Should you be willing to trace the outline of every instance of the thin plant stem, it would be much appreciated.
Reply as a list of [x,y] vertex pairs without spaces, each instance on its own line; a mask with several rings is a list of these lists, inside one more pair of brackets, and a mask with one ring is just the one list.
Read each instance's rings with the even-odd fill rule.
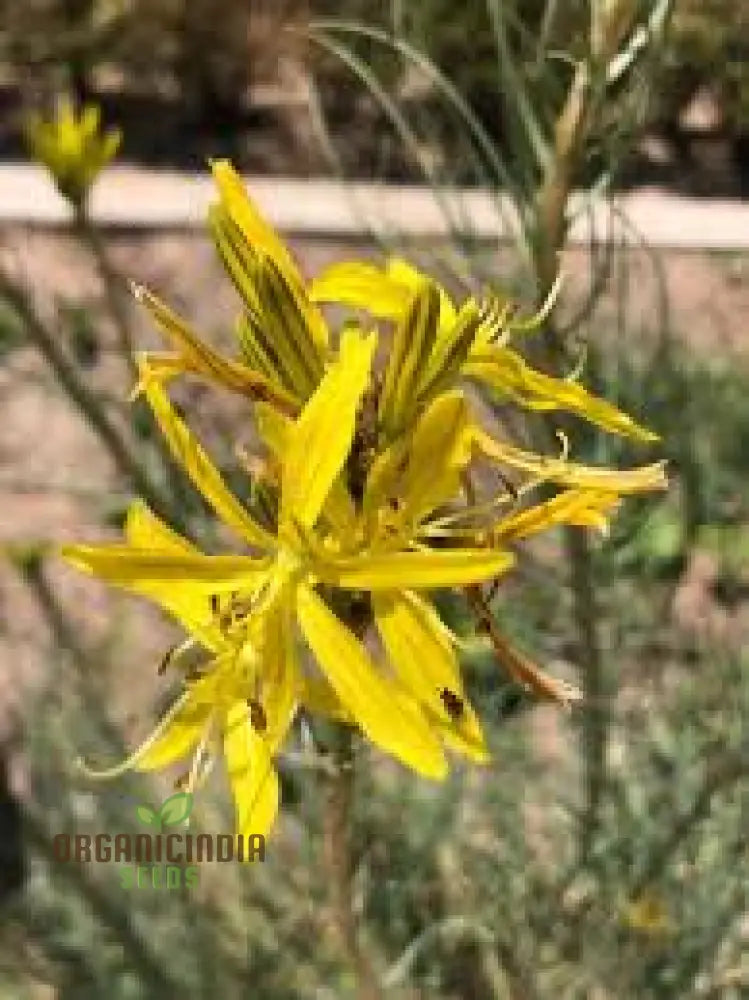
[[76,233],[87,248],[95,261],[104,292],[108,310],[116,331],[119,350],[133,380],[137,379],[132,333],[128,312],[128,294],[124,281],[113,265],[101,234],[91,220],[85,202],[74,206],[74,224]]
[[153,482],[130,448],[102,405],[96,393],[83,382],[75,366],[63,351],[58,340],[42,321],[33,305],[27,292],[4,273],[0,271],[0,293],[22,322],[30,340],[48,363],[60,384],[105,447],[120,474],[129,481],[135,491],[160,515],[170,520],[178,527],[184,527],[179,513]]
[[583,679],[584,705],[582,728],[583,752],[585,764],[585,780],[586,802],[581,831],[580,854],[582,860],[588,859],[598,825],[602,798],[605,785],[607,744],[609,724],[609,712],[606,696],[606,676],[598,626],[599,612],[594,583],[593,561],[588,539],[583,531],[572,526],[565,528],[564,537],[565,550],[571,574],[571,586],[574,603],[574,613],[578,634],[579,655],[584,670]]
[[350,837],[350,824],[354,787],[354,751],[351,730],[342,727],[336,731],[334,744],[331,749],[333,768],[325,777],[325,791],[323,856],[329,887],[331,906],[339,948],[358,979],[358,1000],[382,1000],[383,995],[368,957],[359,942],[357,922],[352,906],[352,888],[353,864]]
[[[592,78],[592,62],[604,67],[634,23],[637,5],[628,0],[619,0],[610,6],[597,25],[598,32],[591,26],[590,60],[578,63],[560,112],[555,123],[553,153],[547,164],[536,198],[535,267],[539,302],[543,301],[557,277],[559,255],[566,243],[568,227],[567,208],[600,103],[600,96]],[[598,826],[605,779],[608,715],[605,703],[606,684],[601,642],[597,623],[599,619],[592,558],[588,538],[575,527],[567,527],[564,533],[565,553],[569,568],[580,665],[582,669],[586,711],[583,717],[583,753],[585,765],[585,805],[580,833],[580,858],[584,863],[589,856]],[[548,322],[544,331],[547,359],[553,363],[564,358],[564,344],[556,327]]]

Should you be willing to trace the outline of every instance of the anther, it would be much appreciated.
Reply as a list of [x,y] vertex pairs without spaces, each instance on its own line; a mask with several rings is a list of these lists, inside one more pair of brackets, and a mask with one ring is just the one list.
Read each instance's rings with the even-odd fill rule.
[[176,650],[176,645],[172,645],[166,652],[162,658],[157,669],[157,676],[163,676],[167,669]]
[[256,698],[248,698],[247,703],[250,713],[250,720],[253,727],[258,733],[264,733],[267,729],[267,715],[261,703]]

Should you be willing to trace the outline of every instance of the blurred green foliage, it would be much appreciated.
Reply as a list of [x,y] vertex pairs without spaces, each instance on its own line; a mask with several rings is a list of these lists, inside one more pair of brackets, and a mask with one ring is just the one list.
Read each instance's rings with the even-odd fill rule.
[[[511,125],[513,96],[502,84],[494,37],[498,10],[507,28],[507,43],[519,63],[530,96],[541,86],[547,103],[550,88],[562,96],[588,23],[587,3],[579,0],[564,4],[532,0],[465,0],[458,18],[450,0],[393,0],[388,4],[363,0],[289,0],[246,3],[241,0],[35,0],[23,4],[0,0],[0,60],[32,103],[68,88],[81,100],[93,93],[176,105],[187,127],[212,129],[219,141],[229,142],[226,129],[246,128],[258,93],[253,86],[270,83],[279,90],[272,102],[277,111],[299,100],[291,80],[310,59],[333,121],[346,128],[349,166],[358,171],[404,173],[408,168],[397,145],[380,136],[374,149],[372,132],[361,124],[367,103],[351,89],[349,72],[340,63],[310,48],[303,32],[306,20],[328,15],[375,25],[406,38],[444,71],[476,113],[488,133],[499,143]],[[749,9],[743,0],[676,0],[669,39],[658,54],[659,72],[640,101],[640,110],[663,136],[680,134],[682,114],[700,91],[710,94],[726,136],[740,157],[749,135]],[[424,112],[434,105],[436,95],[381,47],[360,38],[354,48],[375,74]],[[622,111],[613,104],[609,125],[615,135],[622,121]],[[139,157],[135,129],[130,128],[128,155]],[[435,147],[450,137],[438,132],[433,137]],[[541,52],[554,53],[550,64]]]
[[673,123],[688,100],[701,88],[707,88],[714,96],[725,119],[725,126],[729,134],[747,134],[749,130],[749,8],[740,0],[679,0],[676,7],[670,43],[664,53],[662,85],[658,89],[657,113],[667,122]]

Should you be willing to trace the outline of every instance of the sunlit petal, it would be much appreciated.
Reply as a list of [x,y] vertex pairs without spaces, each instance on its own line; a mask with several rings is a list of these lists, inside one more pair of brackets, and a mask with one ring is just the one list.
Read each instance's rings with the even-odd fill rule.
[[282,523],[289,525],[296,521],[306,528],[314,524],[335,481],[341,472],[353,440],[357,409],[368,383],[375,344],[375,336],[365,336],[349,328],[343,336],[339,358],[333,362],[293,428],[283,463],[282,480]]
[[280,802],[280,787],[267,741],[253,729],[250,723],[247,705],[244,701],[237,701],[227,710],[224,731],[224,750],[227,772],[236,810],[236,832],[247,837],[254,835],[267,836],[275,822]]
[[447,766],[440,744],[416,704],[392,682],[377,673],[364,647],[333,613],[316,593],[305,586],[300,586],[297,598],[297,609],[301,627],[309,645],[341,702],[350,712],[369,739],[427,777],[444,778]]
[[[373,604],[376,623],[390,660],[401,682],[422,705],[438,717],[445,728],[453,731],[452,746],[477,761],[486,761],[488,757],[479,722],[464,692],[458,661],[446,631],[432,607],[412,592],[383,592],[374,595]],[[442,696],[445,690],[457,697],[461,704],[460,712],[452,715],[448,711]]]
[[201,493],[227,525],[231,527],[251,545],[271,550],[275,544],[273,537],[256,523],[228,488],[220,474],[197,439],[177,414],[162,386],[154,380],[147,380],[144,392],[173,454],[183,467]]
[[514,565],[515,559],[511,552],[484,549],[445,549],[430,551],[411,551],[367,554],[348,559],[331,560],[316,566],[316,572],[321,580],[346,589],[387,590],[395,588],[432,589],[462,586],[500,576]]

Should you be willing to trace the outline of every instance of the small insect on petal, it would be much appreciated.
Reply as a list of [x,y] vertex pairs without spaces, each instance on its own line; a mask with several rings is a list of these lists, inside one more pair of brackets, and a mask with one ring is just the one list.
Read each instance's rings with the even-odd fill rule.
[[444,706],[447,713],[453,722],[460,720],[463,716],[465,711],[465,705],[462,699],[454,692],[445,686],[440,692],[440,698]]

